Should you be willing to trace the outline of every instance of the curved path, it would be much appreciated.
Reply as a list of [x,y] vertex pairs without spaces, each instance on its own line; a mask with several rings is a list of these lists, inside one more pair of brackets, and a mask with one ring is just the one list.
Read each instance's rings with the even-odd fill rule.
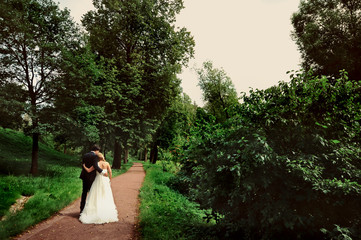
[[119,222],[98,225],[92,224],[83,224],[78,220],[79,216],[80,198],[49,219],[28,230],[24,233],[16,237],[15,239],[28,240],[35,240],[50,239],[54,240],[75,239],[80,240],[113,239],[128,240],[133,239],[138,239],[138,234],[136,228],[139,205],[138,195],[145,176],[145,172],[141,163],[134,163],[132,167],[125,173],[112,179],[111,186],[116,206],[117,205]]

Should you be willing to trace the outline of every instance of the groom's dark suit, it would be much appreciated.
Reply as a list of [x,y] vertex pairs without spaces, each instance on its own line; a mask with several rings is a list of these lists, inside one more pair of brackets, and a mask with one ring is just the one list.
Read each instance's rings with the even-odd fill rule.
[[82,178],[83,184],[82,196],[81,198],[80,211],[82,212],[85,206],[87,194],[91,187],[96,175],[97,170],[100,174],[103,170],[98,166],[99,157],[93,152],[89,152],[84,155],[82,159],[82,164],[85,164],[86,167],[89,168],[93,165],[96,171],[93,171],[89,173],[82,167],[82,171],[80,175],[81,180]]

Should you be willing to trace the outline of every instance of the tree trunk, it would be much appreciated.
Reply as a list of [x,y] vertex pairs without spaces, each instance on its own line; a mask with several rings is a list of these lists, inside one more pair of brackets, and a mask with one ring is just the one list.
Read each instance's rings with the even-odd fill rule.
[[147,147],[145,147],[144,150],[144,162],[147,162]]
[[152,164],[155,164],[157,160],[158,152],[157,144],[153,144],[150,155],[150,160]]
[[38,173],[38,164],[39,146],[39,133],[35,132],[32,137],[33,138],[32,147],[32,160],[30,173],[34,176],[35,175]]
[[31,103],[32,121],[33,121],[32,130],[33,131],[32,136],[32,159],[30,172],[33,176],[37,174],[38,172],[38,166],[39,146],[39,135],[40,135],[38,127],[39,125],[39,120],[37,114],[36,96],[32,88],[30,92]]
[[120,169],[121,167],[121,147],[118,141],[115,141],[114,146],[114,156],[112,168],[116,169]]
[[67,148],[66,141],[64,144],[64,152],[63,150],[64,154],[66,154]]
[[143,151],[139,150],[138,153],[138,160],[143,160],[144,159],[143,156]]
[[155,153],[154,160],[153,164],[154,162],[155,164],[158,159],[158,147],[156,144],[155,149]]
[[153,163],[154,155],[154,151],[153,146],[150,150],[150,158],[149,159],[151,163]]
[[226,119],[229,119],[229,115],[227,110],[226,105],[223,98],[222,97],[221,93],[219,91],[218,95],[219,93],[219,97],[221,101],[222,106],[226,115]]
[[129,149],[127,146],[124,150],[124,159],[123,160],[125,165],[128,161],[129,151]]

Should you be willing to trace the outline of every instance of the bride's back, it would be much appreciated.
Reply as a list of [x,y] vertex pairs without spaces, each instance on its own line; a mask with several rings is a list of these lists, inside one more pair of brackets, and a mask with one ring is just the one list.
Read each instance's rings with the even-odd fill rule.
[[109,164],[108,162],[104,161],[99,161],[98,163],[99,167],[103,169],[107,169],[107,168]]

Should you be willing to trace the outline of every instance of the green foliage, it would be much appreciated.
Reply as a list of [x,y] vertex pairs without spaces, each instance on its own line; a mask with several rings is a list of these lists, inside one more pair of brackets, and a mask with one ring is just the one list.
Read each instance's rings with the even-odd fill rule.
[[[42,103],[50,104],[54,96],[54,89],[57,83],[59,73],[61,73],[62,60],[61,53],[71,47],[77,47],[77,43],[78,31],[67,10],[60,10],[58,6],[53,2],[49,0],[38,1],[28,0],[10,0],[1,2],[0,21],[2,28],[0,34],[1,82],[4,83],[16,83],[26,90],[26,99],[32,107],[27,114],[32,114],[31,118],[38,118],[37,114],[43,106]],[[18,94],[24,93],[20,91]]]
[[0,126],[6,128],[21,128],[23,121],[21,116],[25,111],[25,93],[18,84],[12,83],[7,83],[1,84],[1,78],[0,81]]
[[213,224],[207,224],[204,219],[206,211],[200,210],[198,204],[190,202],[188,199],[177,192],[169,188],[167,185],[174,174],[162,170],[162,164],[159,160],[156,165],[145,165],[146,173],[146,177],[140,192],[141,205],[140,206],[140,230],[142,235],[142,239],[178,239],[212,239],[210,232],[206,232]]
[[[178,0],[156,1],[93,1],[95,9],[85,14],[82,21],[87,33],[83,33],[70,17],[68,9],[60,10],[57,4],[50,0],[11,0],[0,3],[0,78],[0,103],[0,126],[15,128],[24,127],[24,132],[33,136],[33,163],[30,171],[36,176],[38,165],[38,140],[41,134],[51,132],[58,146],[75,148],[82,147],[87,148],[95,142],[107,148],[115,148],[119,145],[122,149],[128,150],[130,146],[137,148],[143,148],[150,143],[166,112],[180,92],[180,80],[176,75],[193,55],[194,41],[189,32],[184,28],[175,27],[176,16],[183,8],[183,2]],[[22,125],[22,116],[27,117],[28,125]]]
[[[18,86],[13,89],[19,91],[14,94],[14,100],[16,100],[15,96],[23,96],[21,104],[27,105],[25,109],[28,117],[32,120],[28,132],[33,135],[33,140],[31,173],[36,176],[38,169],[38,141],[39,135],[47,131],[48,126],[45,121],[48,109],[53,107],[53,103],[57,86],[61,78],[58,76],[62,74],[62,53],[70,48],[78,48],[79,30],[71,18],[67,9],[61,11],[56,3],[50,0],[9,0],[0,2],[0,24],[2,27],[0,33],[0,85],[14,84]],[[16,106],[12,100],[11,106]]]
[[351,237],[359,236],[361,214],[357,210],[360,206],[361,183],[360,146],[360,127],[361,97],[359,90],[361,83],[349,80],[343,71],[340,78],[330,81],[324,77],[314,77],[310,72],[297,72],[291,74],[291,81],[265,90],[251,91],[249,95],[243,95],[241,104],[236,115],[223,124],[217,124],[212,117],[200,111],[189,141],[183,147],[182,169],[179,175],[180,180],[178,184],[187,195],[197,201],[206,209],[210,208],[223,217],[219,222],[230,237],[243,237],[247,239],[312,239],[325,237],[324,232],[333,231],[335,224]]
[[197,72],[199,80],[199,84],[198,84],[203,92],[203,98],[205,102],[205,107],[204,107],[207,111],[215,116],[218,122],[224,122],[230,117],[228,112],[231,107],[238,104],[238,100],[237,93],[230,78],[226,74],[223,69],[218,69],[214,68],[212,62],[208,61],[203,63],[203,69],[197,69]]
[[89,34],[89,40],[92,50],[105,59],[110,66],[116,71],[112,78],[103,78],[99,85],[104,91],[106,100],[104,104],[106,117],[105,128],[110,134],[111,139],[118,142],[126,149],[129,145],[143,147],[151,141],[152,137],[169,107],[180,91],[180,81],[176,76],[182,65],[186,64],[193,53],[194,41],[185,28],[174,28],[175,17],[183,7],[183,2],[170,0],[166,1],[106,1],[98,0],[94,2],[95,10],[85,14],[82,22]]
[[339,226],[335,224],[335,228],[331,231],[329,231],[325,229],[321,229],[321,230],[325,235],[326,233],[328,237],[333,240],[352,240],[351,236],[350,238],[351,232],[346,228],[342,228]]
[[187,137],[189,134],[190,129],[195,117],[196,110],[196,106],[192,104],[191,100],[188,95],[184,94],[182,96],[178,96],[167,111],[167,112],[158,129],[154,137],[155,140],[159,146],[163,151],[170,151],[176,154],[176,150]]
[[63,62],[62,69],[64,73],[60,82],[57,87],[55,102],[55,109],[47,114],[47,121],[53,125],[53,133],[58,143],[75,147],[85,147],[87,151],[89,146],[95,142],[100,143],[102,138],[106,136],[107,130],[102,126],[107,122],[105,119],[105,103],[108,101],[106,87],[102,87],[103,79],[113,80],[114,68],[110,67],[106,60],[98,58],[92,51],[86,39],[80,43],[84,46],[63,53]]
[[302,55],[303,61],[302,65],[306,69],[314,68],[317,74],[331,75],[337,77],[339,69],[345,69],[349,72],[351,79],[357,80],[361,80],[361,72],[360,67],[361,61],[359,57],[361,53],[361,17],[360,13],[361,8],[361,4],[359,0],[304,0],[300,2],[298,11],[293,14],[292,19],[292,23],[294,28],[293,37]]

